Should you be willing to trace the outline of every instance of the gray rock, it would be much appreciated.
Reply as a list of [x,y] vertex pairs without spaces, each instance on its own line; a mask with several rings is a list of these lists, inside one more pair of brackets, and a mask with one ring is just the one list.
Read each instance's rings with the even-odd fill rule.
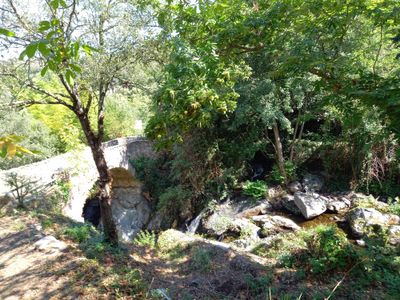
[[395,245],[400,244],[400,226],[398,225],[391,225],[393,226],[389,226],[388,230],[389,242],[390,244]]
[[325,212],[327,208],[326,205],[325,201],[320,198],[318,194],[314,193],[313,194],[303,193],[297,192],[299,193],[295,193],[294,197],[294,201],[297,206],[305,218],[308,219],[318,216]]
[[64,251],[67,247],[67,245],[63,242],[57,239],[53,236],[49,235],[42,238],[36,242],[35,242],[33,246],[37,249],[41,251],[50,252],[57,252]]
[[7,193],[3,195],[0,195],[0,208],[2,208],[7,205],[12,205],[15,200],[14,199],[14,198],[11,193]]
[[250,221],[246,219],[237,219],[232,222],[232,223],[231,227],[229,229],[234,232],[239,233],[241,238],[247,240],[254,242],[259,240],[258,232],[262,229]]
[[222,204],[218,205],[210,215],[204,217],[201,222],[201,226],[207,233],[218,236],[229,230],[232,230],[232,225],[234,228],[234,221],[238,219],[242,219],[250,217],[254,215],[263,214],[271,209],[271,204],[267,201],[263,201],[255,203],[253,201],[245,200],[236,202],[232,201],[228,201]]
[[261,215],[259,216],[254,216],[253,215],[252,220],[258,224],[260,223],[263,225],[263,229],[276,231],[278,232],[283,230],[281,229],[289,229],[295,231],[300,230],[300,228],[295,222],[288,218],[281,216],[276,215],[272,216],[268,215]]
[[322,177],[316,175],[310,174],[306,174],[303,178],[302,184],[306,192],[317,192],[321,190],[323,186],[324,183]]
[[362,246],[360,247],[365,247],[366,245],[365,241],[361,239],[359,239],[355,241],[357,245]]
[[281,198],[281,203],[284,209],[291,213],[295,215],[300,215],[302,214],[298,207],[297,206],[294,201],[294,196],[292,195],[286,195]]
[[208,217],[203,219],[202,222],[202,226],[205,231],[209,234],[218,236],[223,234],[224,233],[229,230],[233,223],[233,217],[224,214],[220,212],[215,212]]
[[303,189],[303,187],[300,182],[296,181],[292,181],[294,182],[290,182],[287,187],[290,193],[291,192],[293,194],[297,192],[301,192]]
[[157,232],[161,231],[163,228],[164,219],[164,215],[161,211],[157,211],[151,218],[147,226],[147,230]]
[[335,200],[331,202],[327,205],[327,208],[328,210],[336,213],[343,212],[349,209],[349,206],[343,201]]
[[125,241],[131,241],[134,237],[147,223],[150,217],[151,209],[148,202],[141,194],[140,187],[133,188],[131,187],[126,188],[113,188],[112,212],[120,238]]
[[368,227],[375,225],[384,226],[388,224],[389,219],[388,215],[385,215],[373,208],[356,208],[349,213],[348,217],[348,221],[352,231],[355,236],[360,237],[367,233]]
[[346,204],[346,206],[350,208],[352,204],[351,200],[349,200],[349,199],[345,197],[341,197],[340,200]]
[[243,218],[247,218],[258,215],[263,214],[265,214],[272,209],[272,205],[266,200],[262,201],[264,202],[259,202],[253,207],[246,209],[238,214],[237,213],[237,217]]

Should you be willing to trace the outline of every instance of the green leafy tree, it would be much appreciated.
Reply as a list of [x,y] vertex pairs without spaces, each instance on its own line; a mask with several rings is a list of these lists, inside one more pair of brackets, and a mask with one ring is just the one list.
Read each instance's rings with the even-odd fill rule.
[[111,211],[111,187],[112,179],[104,155],[102,145],[105,135],[105,106],[106,97],[117,80],[121,78],[124,70],[138,60],[142,54],[138,41],[141,27],[145,22],[134,4],[123,1],[72,1],[57,0],[47,1],[44,7],[47,18],[39,22],[33,19],[20,18],[15,1],[11,0],[6,3],[9,15],[5,20],[15,20],[18,27],[14,30],[12,25],[3,27],[15,31],[15,37],[10,40],[9,34],[2,43],[16,45],[20,40],[29,41],[20,56],[20,60],[27,60],[28,64],[41,67],[40,76],[45,76],[48,72],[55,75],[63,91],[56,91],[40,86],[27,68],[28,79],[24,85],[41,96],[40,100],[34,98],[26,99],[20,99],[19,105],[31,105],[42,104],[63,106],[72,112],[78,120],[91,151],[99,174],[100,200],[101,216],[106,240],[114,244],[119,243],[116,228]]

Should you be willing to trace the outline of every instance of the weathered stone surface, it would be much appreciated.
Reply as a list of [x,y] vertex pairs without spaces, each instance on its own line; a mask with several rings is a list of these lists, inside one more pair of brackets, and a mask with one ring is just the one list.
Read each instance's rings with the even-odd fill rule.
[[393,226],[389,226],[388,230],[389,242],[390,244],[395,245],[400,244],[400,225],[391,225]]
[[145,225],[148,221],[150,216],[151,210],[150,206],[147,200],[141,195],[140,186],[136,187],[124,188],[117,188],[113,189],[112,210],[113,215],[120,238],[126,241],[130,241]]
[[380,226],[384,226],[388,225],[389,218],[388,215],[385,215],[373,208],[356,208],[349,213],[348,217],[348,221],[350,225],[352,231],[354,235],[359,237],[363,236],[366,232],[369,226],[376,225]]
[[209,234],[218,236],[221,235],[227,231],[231,228],[234,220],[234,217],[226,214],[223,214],[223,212],[215,212],[208,217],[202,220],[202,228]]
[[300,228],[295,222],[288,218],[282,216],[274,215],[273,216],[267,215],[262,215],[258,216],[253,216],[252,219],[256,224],[261,224],[263,225],[263,229],[268,230],[272,230],[278,232],[283,230],[281,229],[287,229],[295,231],[300,230]]
[[312,174],[307,174],[303,177],[302,184],[303,186],[305,191],[308,192],[317,192],[321,190],[323,186],[324,183],[322,177]]
[[259,237],[258,238],[258,234],[261,229],[261,228],[257,226],[253,223],[247,219],[238,219],[234,220],[231,228],[229,229],[231,230],[238,233],[242,239],[244,239],[252,241],[258,241]]
[[330,201],[328,205],[327,204],[327,208],[328,210],[336,213],[343,212],[349,209],[350,207],[343,201],[335,200],[331,202]]
[[286,195],[281,198],[281,203],[283,208],[289,212],[296,215],[300,215],[302,214],[298,207],[297,206],[294,201],[294,196],[292,195]]
[[237,213],[237,217],[244,218],[250,218],[250,217],[262,214],[266,214],[267,212],[271,210],[272,207],[270,203],[266,200],[262,201],[264,202],[257,202],[260,203],[255,205],[257,206],[251,207],[238,214]]
[[7,193],[3,195],[0,195],[0,208],[2,208],[7,205],[11,205],[14,200],[14,199],[11,193]]
[[63,242],[57,239],[53,236],[49,235],[42,238],[36,242],[35,242],[33,246],[37,249],[41,251],[50,252],[55,252],[64,251],[67,247],[67,245]]
[[325,212],[327,208],[324,200],[320,198],[318,194],[314,193],[310,194],[306,193],[301,193],[299,192],[294,194],[294,201],[297,206],[305,218],[308,219],[318,216]]
[[207,233],[218,236],[229,230],[235,230],[235,221],[250,217],[253,215],[256,215],[265,213],[271,209],[271,205],[266,200],[255,203],[247,199],[240,201],[228,201],[222,204],[215,208],[211,215],[204,217],[201,222],[202,229],[206,231]]
[[300,182],[296,181],[292,181],[294,182],[290,182],[287,187],[290,193],[291,192],[293,194],[297,192],[301,192],[303,189],[303,187]]

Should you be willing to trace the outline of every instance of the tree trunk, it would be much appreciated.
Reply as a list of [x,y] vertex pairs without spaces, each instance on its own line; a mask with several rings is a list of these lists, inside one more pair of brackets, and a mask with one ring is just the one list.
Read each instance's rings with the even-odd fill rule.
[[95,147],[91,148],[93,156],[99,175],[100,201],[101,220],[103,225],[104,229],[105,240],[110,243],[114,245],[118,245],[118,236],[116,226],[112,214],[111,203],[112,199],[111,198],[112,178],[107,165],[101,143],[95,143]]
[[284,158],[283,153],[282,145],[280,137],[279,130],[277,123],[275,122],[273,125],[273,130],[275,142],[275,147],[277,158],[278,167],[281,173],[284,178],[284,183],[287,184],[288,182],[287,174],[286,174]]
[[100,204],[101,219],[104,229],[105,241],[114,245],[118,245],[118,236],[116,226],[112,215],[111,202],[111,198],[112,178],[107,165],[104,154],[101,141],[94,133],[91,128],[87,114],[77,114],[78,117],[92,153],[95,164],[99,174]]

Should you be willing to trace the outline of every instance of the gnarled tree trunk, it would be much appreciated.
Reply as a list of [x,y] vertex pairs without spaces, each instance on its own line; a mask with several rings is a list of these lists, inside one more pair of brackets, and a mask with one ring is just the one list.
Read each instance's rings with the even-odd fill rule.
[[88,119],[86,114],[77,114],[78,117],[92,153],[95,164],[99,174],[100,204],[101,219],[104,229],[105,240],[114,245],[118,245],[118,235],[115,223],[112,214],[111,203],[112,199],[111,198],[112,178],[105,159],[104,151],[102,147],[101,138],[93,133]]

